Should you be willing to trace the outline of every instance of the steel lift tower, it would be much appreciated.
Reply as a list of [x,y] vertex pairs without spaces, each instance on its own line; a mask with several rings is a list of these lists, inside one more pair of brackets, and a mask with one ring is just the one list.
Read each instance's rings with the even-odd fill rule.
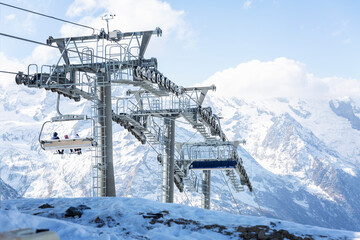
[[[235,191],[244,191],[242,185],[246,185],[252,192],[252,186],[245,170],[242,159],[237,153],[238,141],[230,142],[222,131],[219,117],[213,113],[211,108],[202,106],[206,95],[209,90],[215,90],[215,86],[185,88],[176,84],[159,71],[156,58],[145,59],[144,55],[152,35],[161,36],[162,32],[159,27],[152,31],[134,32],[123,33],[117,30],[106,33],[103,29],[100,33],[87,36],[60,38],[47,38],[47,44],[58,48],[61,54],[56,64],[39,66],[33,64],[29,65],[26,73],[19,72],[16,77],[16,84],[22,84],[34,88],[42,88],[77,101],[82,98],[92,102],[92,117],[95,121],[94,140],[97,144],[92,145],[96,148],[93,152],[93,196],[116,196],[113,161],[112,130],[112,121],[121,125],[143,144],[148,143],[158,154],[157,159],[162,167],[162,202],[174,202],[174,186],[182,193],[185,188],[190,191],[198,191],[198,184],[196,170],[201,170],[202,207],[210,209],[211,170],[220,170],[225,172]],[[178,118],[182,118],[203,137],[204,142],[192,143],[176,143],[175,123]],[[113,88],[120,85],[128,87],[125,97],[112,96]],[[68,115],[57,116],[56,121],[77,120],[80,116]]]
[[[127,91],[128,98],[122,98],[118,99],[116,111],[113,116],[113,120],[131,131],[136,138],[143,143],[147,142],[151,145],[158,145],[158,160],[162,167],[162,202],[173,202],[174,198],[174,183],[182,193],[184,186],[183,180],[185,176],[189,183],[191,182],[186,173],[181,168],[181,164],[175,162],[175,122],[179,117],[186,116],[193,116],[198,110],[197,106],[201,105],[208,90],[214,89],[214,87],[184,88],[177,85],[159,73],[156,74],[159,76],[159,89],[163,91],[161,94],[146,87],[151,90]],[[143,71],[145,75],[148,70],[140,69],[135,69],[134,77],[143,84],[153,84],[157,82],[145,81],[141,75]],[[187,95],[187,92],[193,92],[195,96],[191,98]],[[206,132],[202,125],[200,130]],[[163,85],[161,79],[163,79],[164,84]]]
[[27,73],[19,72],[16,77],[16,83],[36,88],[43,88],[77,101],[83,98],[92,102],[92,112],[93,116],[96,120],[95,133],[95,140],[97,144],[93,158],[93,196],[116,196],[113,163],[112,128],[112,87],[117,81],[132,80],[132,69],[141,64],[156,65],[156,59],[152,59],[148,60],[144,59],[144,54],[152,35],[161,36],[162,32],[159,27],[153,31],[135,32],[131,32],[123,33],[119,31],[115,31],[107,33],[103,30],[98,34],[87,36],[63,38],[57,38],[49,37],[46,44],[56,46],[59,50],[61,55],[58,61],[55,65],[44,65],[39,68],[36,64],[29,65]]
[[[236,150],[240,142],[229,142],[221,129],[220,120],[212,111],[210,107],[201,107],[208,90],[215,90],[215,86],[207,87],[184,88],[172,82],[155,69],[149,69],[145,67],[137,67],[134,71],[135,82],[141,83],[142,89],[127,92],[128,97],[118,99],[116,110],[113,115],[113,120],[131,132],[137,139],[143,143],[147,142],[151,145],[158,145],[158,160],[162,167],[162,201],[167,202],[173,202],[174,184],[183,193],[185,183],[189,191],[197,191],[197,180],[193,170],[202,170],[202,207],[210,209],[210,186],[211,170],[220,170],[224,171],[232,184],[235,191],[241,191],[245,189],[240,185],[247,185],[252,192],[252,186],[245,170],[242,160],[238,155]],[[204,137],[205,143],[175,143],[174,120],[181,117]],[[150,85],[157,85],[156,90],[150,89]],[[212,155],[201,154],[201,152],[212,152]],[[177,148],[177,156],[175,160],[175,144]]]

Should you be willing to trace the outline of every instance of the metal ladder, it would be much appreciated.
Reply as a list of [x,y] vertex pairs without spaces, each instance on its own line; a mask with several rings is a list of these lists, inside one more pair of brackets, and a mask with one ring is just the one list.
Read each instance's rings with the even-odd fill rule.
[[187,190],[188,190],[191,192],[198,192],[198,185],[197,178],[196,174],[192,171],[189,172],[191,172],[191,176],[185,174],[176,163],[175,165],[175,171],[178,175],[182,177],[185,184],[184,184]]
[[[92,117],[97,120],[95,126],[95,139],[98,144],[97,145],[93,157],[92,176],[93,184],[92,182],[93,190],[93,196],[96,197],[103,196],[106,192],[106,172],[107,168],[105,160],[106,158],[106,146],[104,146],[104,153],[102,149],[103,147],[103,143],[105,143],[106,138],[105,134],[100,134],[101,131],[103,133],[105,126],[100,126],[99,121],[105,122],[105,104],[100,104],[97,99],[92,105]],[[101,82],[100,85],[98,80],[98,85],[97,87],[101,86]]]
[[239,179],[237,178],[235,173],[234,170],[225,170],[227,176],[228,176],[231,183],[233,187],[236,192],[244,191],[244,187],[240,184]]
[[203,123],[195,121],[197,120],[193,118],[196,117],[196,113],[186,112],[181,113],[181,114],[184,118],[187,121],[208,141],[211,141],[216,139],[215,137],[211,136],[211,134],[207,131],[205,126]]

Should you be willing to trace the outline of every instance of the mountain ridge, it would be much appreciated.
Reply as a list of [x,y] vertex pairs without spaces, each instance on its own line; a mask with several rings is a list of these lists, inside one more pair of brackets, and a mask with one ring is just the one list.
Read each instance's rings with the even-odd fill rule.
[[[356,185],[359,180],[359,172],[355,165],[360,161],[360,148],[350,141],[355,141],[359,138],[357,129],[352,128],[349,120],[337,115],[326,100],[274,99],[254,102],[238,98],[225,98],[212,96],[204,101],[204,106],[210,106],[223,117],[221,125],[230,140],[247,139],[247,145],[238,148],[239,156],[243,157],[245,167],[252,182],[262,210],[266,216],[326,227],[353,230],[360,230],[360,210],[357,206],[356,198],[360,193]],[[14,86],[6,90],[0,90],[5,93],[1,99],[0,118],[3,124],[0,128],[0,142],[5,148],[1,153],[0,171],[2,179],[18,192],[20,196],[27,198],[74,197],[91,196],[91,170],[90,153],[84,152],[82,156],[55,155],[50,152],[43,152],[38,145],[38,133],[42,123],[56,114],[55,108],[56,96],[36,89],[30,90],[23,87]],[[150,147],[142,145],[119,125],[113,124],[115,178],[118,196],[147,198],[153,200],[159,200],[160,173],[161,169],[156,159],[156,154]],[[216,210],[231,212],[239,212],[254,215],[261,215],[253,194],[247,191],[241,193],[229,192],[220,172],[215,171],[212,175],[212,198],[211,207]],[[60,110],[65,113],[88,114],[91,106],[85,102],[75,103],[64,99]],[[85,123],[57,125],[60,133],[69,134],[76,131],[85,136],[91,132]],[[196,206],[200,206],[200,194],[188,192],[186,196],[176,190],[175,202]],[[180,122],[176,128],[177,141],[187,141],[193,130],[183,127]],[[356,116],[357,101],[351,104]],[[345,133],[346,139],[339,138],[338,132]],[[48,129],[49,134],[55,129],[54,125]],[[193,141],[202,139],[197,135]],[[342,141],[346,147],[337,145]],[[234,203],[232,195],[236,198]]]

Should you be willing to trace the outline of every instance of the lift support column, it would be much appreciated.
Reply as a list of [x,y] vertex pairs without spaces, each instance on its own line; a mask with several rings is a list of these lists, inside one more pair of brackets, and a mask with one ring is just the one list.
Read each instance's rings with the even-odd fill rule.
[[202,177],[202,190],[201,203],[201,207],[205,209],[210,209],[210,186],[211,174],[211,170],[203,170]]
[[102,158],[97,160],[101,163],[104,168],[98,168],[98,196],[101,197],[105,196],[110,197],[116,196],[114,175],[113,158],[112,133],[112,116],[111,93],[111,85],[108,78],[106,73],[103,75],[98,75],[98,92],[99,96],[98,109],[98,121],[99,125],[98,132],[100,148],[101,153],[97,156]]
[[164,140],[163,163],[163,172],[162,195],[162,201],[168,203],[174,203],[174,167],[175,133],[175,119],[167,117],[164,119]]

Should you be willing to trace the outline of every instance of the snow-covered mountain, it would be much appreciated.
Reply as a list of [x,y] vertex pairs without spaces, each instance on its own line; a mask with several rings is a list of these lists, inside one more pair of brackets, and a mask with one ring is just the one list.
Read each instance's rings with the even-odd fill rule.
[[[242,157],[260,206],[260,211],[254,194],[247,191],[240,193],[230,193],[222,173],[213,171],[212,178],[212,209],[246,215],[260,215],[325,227],[360,231],[360,208],[356,201],[360,198],[359,177],[360,172],[357,165],[360,161],[359,132],[360,102],[350,98],[321,100],[277,99],[254,101],[238,98],[218,98],[215,93],[206,100],[204,106],[210,106],[223,117],[222,127],[230,140],[247,139],[247,144],[237,150]],[[91,167],[90,152],[80,155],[55,155],[41,150],[38,143],[38,136],[42,123],[56,115],[56,96],[52,93],[15,85],[0,89],[0,145],[0,170],[1,178],[21,196],[27,198],[74,197],[90,196],[91,188]],[[117,196],[126,197],[139,197],[154,200],[159,199],[160,169],[155,152],[146,145],[142,145],[126,131],[114,123],[114,160]],[[82,137],[91,133],[87,123],[67,124],[57,126],[50,126],[44,134],[49,134],[55,129],[62,135],[78,132]],[[90,105],[84,102],[75,103],[64,99],[61,109],[62,113],[89,113]],[[196,206],[200,206],[200,195],[196,193],[182,194],[176,191],[175,202]],[[178,124],[176,131],[176,141],[187,141],[194,133]]]
[[359,196],[360,190],[357,186],[359,182],[359,169],[356,165],[359,161],[359,150],[356,144],[359,140],[359,132],[347,118],[338,115],[330,105],[336,102],[339,110],[343,106],[347,106],[347,113],[350,105],[356,117],[358,103],[350,99],[335,100],[329,101],[310,100],[304,101],[300,100],[278,99],[254,102],[247,102],[236,99],[224,99],[210,103],[217,108],[217,112],[223,112],[225,131],[233,136],[229,138],[246,138],[248,144],[244,147],[258,163],[271,174],[260,181],[256,180],[258,173],[250,174],[252,181],[259,192],[261,205],[269,209],[275,216],[299,222],[339,228],[359,229],[359,208],[356,203]]
[[7,184],[0,178],[0,200],[11,199],[21,198],[20,197],[18,193],[17,193],[15,189],[14,189],[10,186]]

